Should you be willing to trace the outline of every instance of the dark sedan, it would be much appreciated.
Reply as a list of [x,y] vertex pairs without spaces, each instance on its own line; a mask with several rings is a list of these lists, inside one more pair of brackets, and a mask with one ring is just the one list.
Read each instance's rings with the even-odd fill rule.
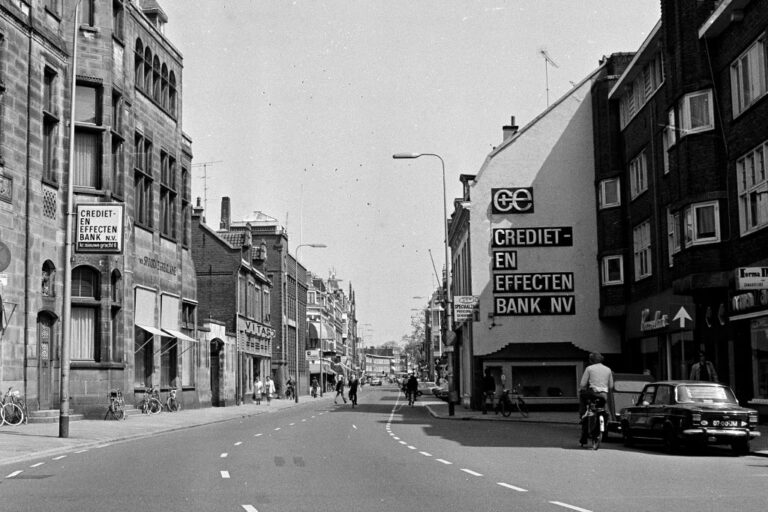
[[727,444],[738,454],[747,454],[750,449],[750,440],[761,435],[757,430],[758,414],[756,410],[741,407],[731,389],[723,384],[694,381],[663,381],[647,384],[634,405],[624,408],[620,413],[621,428],[625,444],[630,445],[638,438],[661,439],[669,451],[675,451],[682,443],[692,448],[709,444]]

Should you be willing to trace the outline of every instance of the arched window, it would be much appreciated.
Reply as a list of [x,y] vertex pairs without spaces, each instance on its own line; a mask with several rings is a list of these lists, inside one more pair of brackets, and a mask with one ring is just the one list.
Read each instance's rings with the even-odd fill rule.
[[143,45],[140,39],[136,39],[135,54],[134,60],[135,66],[135,84],[137,87],[142,88],[144,84],[143,81],[144,71],[143,67],[144,63],[143,57],[144,49]]
[[144,90],[146,94],[150,95],[152,90],[152,55],[151,50],[147,47],[144,52]]
[[169,86],[168,79],[168,68],[164,62],[162,65],[161,79],[162,81],[161,85],[161,89],[162,107],[168,111],[169,94],[168,87]]
[[175,75],[173,71],[171,71],[169,77],[169,102],[168,109],[171,115],[174,117],[176,116],[176,98],[177,94],[176,89],[176,80]]
[[72,284],[71,331],[71,360],[76,361],[98,361],[99,357],[98,351],[100,334],[99,321],[100,280],[98,271],[90,267],[80,266],[72,270]]
[[42,267],[41,292],[44,297],[55,297],[55,274],[56,270],[54,264],[50,260],[46,260]]
[[161,75],[159,58],[155,55],[153,65],[153,84],[152,95],[154,100],[160,103],[160,85],[161,81],[160,76]]

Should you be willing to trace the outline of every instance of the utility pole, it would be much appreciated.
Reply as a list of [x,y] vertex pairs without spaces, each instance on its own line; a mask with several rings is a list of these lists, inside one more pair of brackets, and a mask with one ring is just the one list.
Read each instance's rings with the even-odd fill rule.
[[191,167],[203,167],[203,177],[202,177],[204,185],[203,186],[204,206],[204,210],[207,214],[207,192],[208,188],[207,183],[207,166],[222,162],[224,161],[218,160],[219,161],[214,161],[200,162],[192,165]]

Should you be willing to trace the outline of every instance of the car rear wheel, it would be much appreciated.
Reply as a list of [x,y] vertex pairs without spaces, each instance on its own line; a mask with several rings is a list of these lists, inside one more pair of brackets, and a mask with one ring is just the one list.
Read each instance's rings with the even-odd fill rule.
[[732,452],[736,455],[747,455],[750,451],[750,441],[747,439],[742,439],[735,441],[731,444]]

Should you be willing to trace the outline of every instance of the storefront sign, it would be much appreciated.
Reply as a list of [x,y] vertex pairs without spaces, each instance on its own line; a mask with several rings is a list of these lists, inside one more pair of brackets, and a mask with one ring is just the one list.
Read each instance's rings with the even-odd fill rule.
[[513,228],[496,228],[492,230],[492,247],[496,248],[511,247],[561,247],[573,245],[573,238],[572,227],[567,226],[565,227],[535,227]]
[[461,322],[467,320],[473,321],[474,317],[474,312],[477,306],[479,300],[479,296],[454,296],[454,318],[456,322]]
[[517,251],[513,250],[494,250],[492,254],[493,270],[517,270]]
[[123,227],[123,205],[112,203],[89,203],[76,205],[75,247],[75,251],[80,252],[122,253]]
[[641,311],[640,331],[645,332],[664,328],[669,325],[669,318],[667,314],[664,314],[657,309],[651,317],[651,310],[647,308]]
[[263,324],[254,321],[238,318],[238,331],[263,339],[270,340],[274,337],[276,333],[275,329]]
[[735,274],[736,290],[743,290],[768,289],[768,267],[740,267],[735,270]]
[[534,213],[533,187],[512,187],[510,188],[492,188],[492,214],[525,214]]
[[575,296],[571,295],[537,295],[535,296],[522,296],[494,297],[494,315],[499,316],[522,316],[545,315],[575,315]]
[[735,295],[731,301],[731,308],[734,313],[741,313],[756,308],[763,308],[768,306],[768,289],[746,292],[742,294]]
[[565,292],[574,291],[573,272],[555,272],[553,273],[522,273],[496,274],[493,276],[494,288],[494,293],[510,293]]

